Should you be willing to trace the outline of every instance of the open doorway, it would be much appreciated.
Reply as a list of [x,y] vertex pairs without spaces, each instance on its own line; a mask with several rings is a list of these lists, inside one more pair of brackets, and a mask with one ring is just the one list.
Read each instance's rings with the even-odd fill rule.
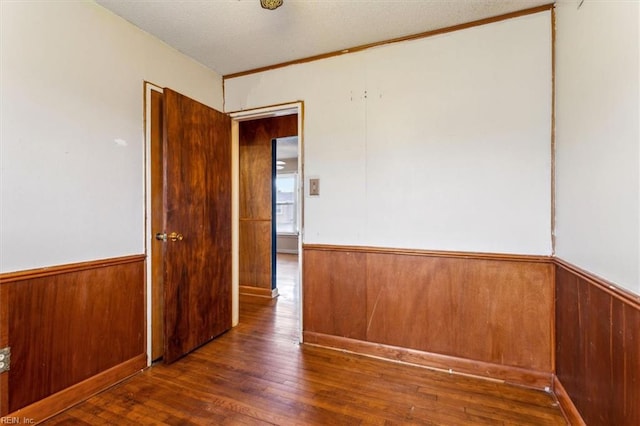
[[301,341],[301,281],[300,266],[301,262],[302,198],[302,166],[301,131],[302,103],[298,103],[233,113],[234,162],[237,166],[234,202],[236,209],[234,228],[236,247],[234,286],[238,291],[234,295],[234,325],[240,322],[240,299],[260,297],[279,305],[286,300],[295,303],[295,315],[298,326],[296,339]]

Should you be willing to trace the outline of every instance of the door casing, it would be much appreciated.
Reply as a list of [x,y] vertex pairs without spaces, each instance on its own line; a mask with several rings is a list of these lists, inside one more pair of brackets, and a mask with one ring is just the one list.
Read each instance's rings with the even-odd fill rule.
[[302,273],[303,255],[302,246],[304,230],[303,214],[304,208],[304,190],[303,131],[304,105],[302,101],[252,109],[229,113],[232,120],[232,290],[232,326],[238,325],[239,319],[239,195],[239,123],[242,121],[273,117],[282,115],[297,114],[298,120],[298,143],[299,147],[298,160],[298,174],[299,178],[298,193],[299,204],[298,211],[298,222],[300,231],[298,240],[299,284],[299,298],[300,302],[298,315],[300,327],[298,331],[299,341],[303,341],[302,329],[303,325],[302,309],[303,303],[303,291]]

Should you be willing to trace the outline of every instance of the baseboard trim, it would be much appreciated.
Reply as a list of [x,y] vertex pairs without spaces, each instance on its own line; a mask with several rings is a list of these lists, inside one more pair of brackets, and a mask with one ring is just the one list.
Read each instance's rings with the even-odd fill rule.
[[554,377],[553,389],[559,404],[561,410],[568,423],[573,426],[586,426],[586,424],[579,413],[579,412],[573,403],[569,395],[556,375]]
[[3,421],[1,419],[22,419],[28,419],[34,423],[39,423],[67,409],[120,382],[144,369],[147,365],[146,354],[141,354],[133,358],[85,380],[7,415],[7,416],[0,419],[0,423],[7,423],[7,420]]
[[242,295],[259,296],[257,297],[274,298],[279,295],[277,288],[273,289],[268,289],[249,286],[244,286],[240,285],[239,288],[239,293]]
[[298,250],[291,249],[277,249],[277,253],[280,254],[289,254],[298,255]]
[[405,348],[318,333],[306,331],[303,334],[303,343],[346,351],[362,355],[419,366],[452,374],[457,374],[482,378],[548,391],[553,387],[553,372],[539,372],[516,367],[500,365],[427,352]]

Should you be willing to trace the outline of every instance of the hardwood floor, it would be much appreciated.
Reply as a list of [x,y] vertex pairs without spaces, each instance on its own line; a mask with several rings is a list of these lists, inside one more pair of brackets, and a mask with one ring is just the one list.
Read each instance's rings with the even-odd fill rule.
[[49,420],[46,425],[253,425],[271,424],[284,425],[406,425],[566,425],[554,397],[546,393],[479,379],[449,374],[328,349],[298,344],[297,293],[297,264],[294,256],[278,256],[278,287],[281,295],[275,300],[242,295],[240,325],[217,339],[171,365],[158,364],[124,382]]

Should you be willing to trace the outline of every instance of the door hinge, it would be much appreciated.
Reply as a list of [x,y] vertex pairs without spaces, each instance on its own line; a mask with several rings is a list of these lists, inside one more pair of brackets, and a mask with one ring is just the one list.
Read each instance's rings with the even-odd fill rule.
[[10,367],[10,356],[11,354],[10,347],[0,348],[0,373],[4,372],[9,371]]

